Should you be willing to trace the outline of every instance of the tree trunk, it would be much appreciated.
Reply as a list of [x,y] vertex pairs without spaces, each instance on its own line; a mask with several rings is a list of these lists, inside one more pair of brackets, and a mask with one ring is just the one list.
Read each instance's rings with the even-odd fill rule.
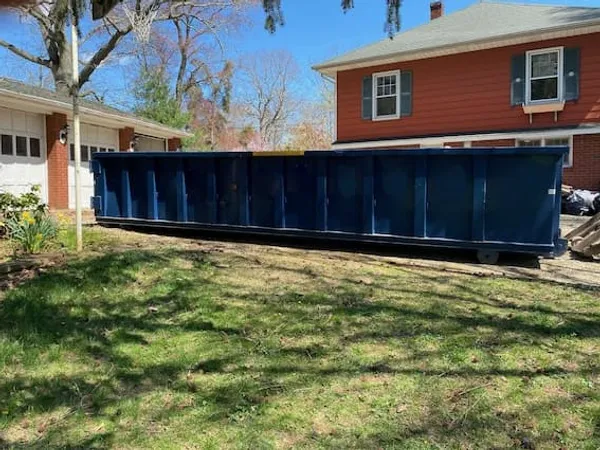
[[71,52],[71,48],[70,44],[66,43],[62,48],[57,60],[52,62],[51,70],[54,80],[56,92],[63,95],[70,95],[72,83]]

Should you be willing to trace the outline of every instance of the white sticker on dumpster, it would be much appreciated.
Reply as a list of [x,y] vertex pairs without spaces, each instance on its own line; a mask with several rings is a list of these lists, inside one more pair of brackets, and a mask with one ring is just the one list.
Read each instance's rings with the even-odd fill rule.
[[556,189],[548,189],[548,195],[556,195]]

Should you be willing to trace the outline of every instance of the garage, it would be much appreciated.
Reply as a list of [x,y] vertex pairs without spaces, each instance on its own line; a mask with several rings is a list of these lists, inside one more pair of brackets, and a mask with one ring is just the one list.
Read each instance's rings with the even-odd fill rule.
[[137,142],[137,146],[136,151],[145,152],[162,152],[166,151],[166,139],[159,138],[143,135],[136,135]]
[[47,181],[44,115],[3,108],[0,108],[0,191],[11,192],[18,195],[27,192],[34,185],[40,185],[43,201],[47,202],[48,196]]
[[[119,139],[118,130],[94,125],[82,123],[81,128],[81,196],[84,209],[89,207],[89,199],[93,196],[94,188],[94,180],[93,175],[90,171],[90,160],[93,154],[97,152],[115,152],[119,147]],[[68,172],[69,194],[69,209],[75,209],[75,175],[74,158],[75,156],[73,143],[69,142],[69,165]],[[71,122],[68,126],[72,127]]]

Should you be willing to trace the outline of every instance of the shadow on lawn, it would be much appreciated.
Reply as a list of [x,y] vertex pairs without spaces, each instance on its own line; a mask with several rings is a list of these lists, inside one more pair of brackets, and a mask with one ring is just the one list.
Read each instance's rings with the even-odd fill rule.
[[[465,344],[499,351],[519,341],[568,336],[587,338],[600,336],[600,321],[597,314],[586,314],[573,310],[559,310],[487,298],[477,288],[465,283],[453,283],[458,294],[428,291],[431,282],[405,284],[386,276],[366,287],[346,279],[343,286],[332,286],[330,280],[304,268],[276,267],[280,270],[291,270],[314,279],[314,293],[232,293],[238,301],[222,305],[211,297],[231,291],[232,287],[220,285],[211,272],[214,268],[209,257],[199,251],[155,251],[130,251],[77,262],[42,275],[8,294],[0,304],[0,338],[23,344],[30,351],[45,353],[54,345],[62,344],[92,365],[86,374],[39,377],[21,375],[0,382],[0,411],[7,411],[9,421],[13,423],[32,413],[50,412],[62,406],[77,414],[104,418],[117,424],[119,412],[107,412],[122,402],[162,388],[194,395],[195,402],[187,407],[206,406],[206,421],[241,420],[275,397],[318,385],[326,385],[331,377],[381,374],[482,379],[494,376],[534,377],[538,376],[598,373],[596,366],[570,369],[558,366],[518,369],[502,367],[481,368],[462,366],[453,371],[426,367],[432,359],[442,358],[442,351],[427,352],[415,345],[410,356],[400,361],[383,357],[374,363],[335,363],[335,358],[348,344],[381,342],[389,339],[414,338],[427,334],[451,337],[467,333]],[[149,348],[148,337],[155,333],[202,332],[221,344],[221,356],[189,363],[183,358],[143,365],[117,349],[124,344]],[[480,432],[505,427],[505,422],[466,417],[454,428],[436,414],[424,428],[414,428],[413,436],[435,432],[448,433]],[[149,294],[142,275],[170,266],[176,257],[190,262],[195,277],[174,278],[167,273],[161,292]],[[394,431],[394,423],[382,421],[383,429],[364,440],[377,446],[392,445],[409,436],[404,432]],[[65,448],[104,448],[112,445],[113,434],[100,431]],[[384,290],[392,297],[412,299],[419,295],[431,303],[431,308],[413,303],[373,299],[374,290]],[[194,378],[203,374],[234,374],[237,378],[215,386],[197,383]],[[214,317],[225,309],[244,319],[239,326],[218,326]],[[496,330],[488,342],[477,342],[467,331],[479,328]],[[310,337],[322,339],[323,344],[283,345],[280,336],[291,340]],[[59,430],[55,428],[35,443],[40,448],[50,447]],[[165,405],[156,420],[181,413],[181,407]],[[328,436],[324,442],[343,443],[343,436]],[[489,307],[507,311],[504,316],[480,309]],[[97,370],[111,368],[104,376],[91,377]],[[268,324],[264,318],[279,317],[279,323]],[[561,317],[557,324],[540,319]],[[439,279],[441,284],[453,284],[451,278]],[[115,298],[114,289],[123,289]],[[112,297],[103,288],[110,288]]]

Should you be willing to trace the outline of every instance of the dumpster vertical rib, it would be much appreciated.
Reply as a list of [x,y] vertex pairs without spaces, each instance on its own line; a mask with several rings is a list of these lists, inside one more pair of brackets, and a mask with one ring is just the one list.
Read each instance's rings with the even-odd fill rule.
[[187,196],[186,181],[185,177],[183,160],[181,158],[178,160],[176,180],[177,186],[177,215],[178,221],[184,222],[188,222],[188,207]]
[[[132,197],[130,179],[129,171],[127,167],[123,167],[121,174],[121,195],[122,213],[125,217],[130,218],[132,217]],[[124,160],[123,163],[127,163]]]
[[558,248],[562,245],[560,235],[560,223],[561,201],[562,182],[563,166],[563,159],[566,155],[558,158],[555,164],[555,175],[554,196],[555,196],[552,228],[553,232],[553,237],[552,241],[555,247]]
[[328,211],[327,204],[328,200],[327,195],[327,159],[323,159],[319,158],[317,161],[317,196],[316,209],[317,207],[316,216],[316,229],[320,231],[327,231],[327,217]]
[[209,211],[208,215],[209,219],[209,223],[216,224],[218,220],[218,215],[217,211],[218,205],[218,200],[217,187],[216,174],[217,166],[215,157],[211,157],[209,165],[208,176],[206,177],[207,189],[207,198]]
[[471,239],[475,241],[483,241],[485,238],[485,209],[486,187],[487,156],[480,155],[482,156],[473,156],[473,209]]
[[286,228],[285,213],[285,182],[284,178],[285,168],[285,159],[281,159],[278,169],[279,171],[277,178],[278,188],[278,198],[276,199],[275,212],[275,227]]
[[366,234],[374,234],[374,206],[375,202],[374,193],[374,164],[373,157],[369,157],[365,159],[364,164],[361,168],[362,173],[363,195],[363,232]]
[[147,175],[147,190],[148,212],[148,218],[152,220],[158,220],[158,210],[157,197],[158,195],[156,187],[156,180],[153,161],[151,160],[148,168]]
[[426,237],[427,193],[427,156],[420,156],[416,158],[415,170],[414,215],[414,235],[417,237]]
[[248,158],[244,158],[238,160],[242,167],[238,172],[240,177],[238,186],[239,192],[239,224],[243,226],[248,226],[250,223],[250,191],[249,186],[251,178],[250,170],[252,169]]
[[100,197],[100,212],[95,214],[101,216],[106,216],[107,206],[107,190],[106,171],[104,166],[100,165],[99,166],[97,177],[96,196]]

